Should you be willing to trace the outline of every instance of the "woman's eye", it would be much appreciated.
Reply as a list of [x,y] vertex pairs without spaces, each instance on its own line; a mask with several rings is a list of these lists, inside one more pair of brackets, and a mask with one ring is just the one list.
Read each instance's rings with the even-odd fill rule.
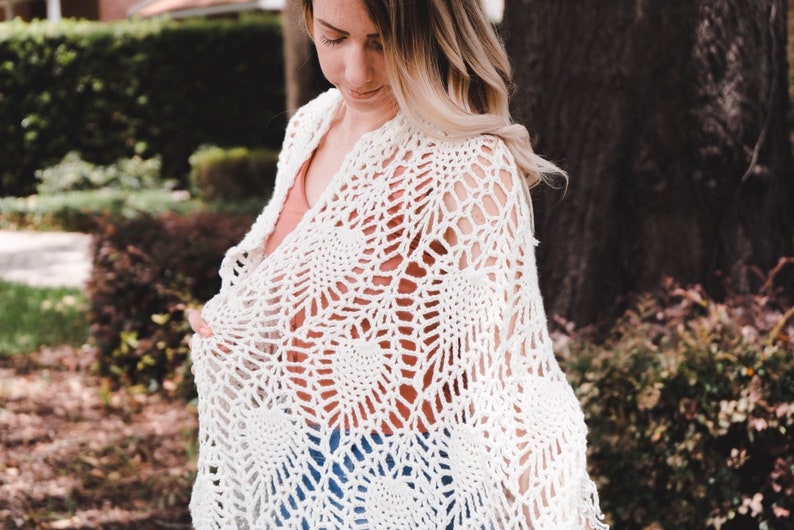
[[381,42],[377,41],[372,41],[371,43],[371,47],[376,51],[382,52],[383,50],[383,46]]
[[320,35],[320,40],[322,44],[329,46],[335,46],[341,43],[344,39],[344,37],[341,37],[336,39],[332,39],[326,36],[322,35]]

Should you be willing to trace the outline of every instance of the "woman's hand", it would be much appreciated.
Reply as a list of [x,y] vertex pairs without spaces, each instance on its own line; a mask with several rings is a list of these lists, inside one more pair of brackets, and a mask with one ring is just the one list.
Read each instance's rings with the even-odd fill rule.
[[210,337],[214,334],[211,329],[207,323],[201,316],[200,310],[191,310],[188,315],[188,321],[192,328],[194,332],[203,337]]

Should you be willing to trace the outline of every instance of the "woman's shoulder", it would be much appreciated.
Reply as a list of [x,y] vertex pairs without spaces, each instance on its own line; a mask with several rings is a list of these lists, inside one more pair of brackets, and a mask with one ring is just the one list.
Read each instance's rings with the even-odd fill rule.
[[461,137],[453,137],[440,133],[434,134],[415,128],[414,133],[422,139],[418,142],[425,145],[425,150],[432,151],[434,155],[448,163],[452,162],[456,164],[489,163],[511,166],[516,163],[506,143],[497,135],[485,133]]
[[481,134],[463,138],[426,137],[426,144],[428,153],[433,161],[434,169],[439,179],[451,184],[462,179],[474,179],[482,183],[493,179],[511,179],[519,174],[518,169],[514,158],[506,143],[498,136],[490,134]]
[[465,216],[466,208],[460,209],[460,204],[475,201],[495,205],[494,209],[486,215],[501,216],[505,211],[517,208],[523,213],[529,200],[527,184],[516,163],[512,153],[503,139],[493,134],[482,134],[459,139],[434,139],[432,145],[432,175],[436,197],[448,213],[456,211]]
[[300,129],[316,129],[319,123],[333,113],[339,104],[341,96],[336,88],[332,88],[318,95],[313,99],[300,107],[295,113],[290,120],[287,129],[289,131]]

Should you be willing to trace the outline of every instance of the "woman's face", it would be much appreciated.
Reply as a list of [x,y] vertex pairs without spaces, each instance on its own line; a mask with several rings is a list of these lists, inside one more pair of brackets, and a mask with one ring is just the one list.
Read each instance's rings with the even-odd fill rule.
[[339,89],[346,104],[350,109],[358,112],[392,114],[396,111],[396,102],[387,76],[382,43],[378,31],[370,19],[362,0],[312,0],[313,10],[312,31],[321,68],[327,80]]

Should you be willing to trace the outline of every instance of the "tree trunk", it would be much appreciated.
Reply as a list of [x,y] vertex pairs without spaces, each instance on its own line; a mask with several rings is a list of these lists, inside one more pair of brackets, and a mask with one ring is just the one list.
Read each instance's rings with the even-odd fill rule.
[[548,310],[585,325],[596,320],[622,295],[654,288],[662,277],[670,276],[683,283],[702,283],[717,297],[726,280],[735,289],[749,289],[747,265],[769,270],[794,245],[794,183],[787,123],[786,0],[612,0],[608,2],[569,0],[507,0],[503,32],[516,72],[515,114],[527,123],[541,153],[560,164],[571,174],[567,194],[537,190],[535,200],[539,239],[538,261]]
[[288,0],[282,14],[282,27],[284,47],[284,55],[286,106],[287,111],[291,115],[302,105],[310,100],[314,94],[311,83],[312,77],[311,44],[305,32],[300,5],[300,0]]

